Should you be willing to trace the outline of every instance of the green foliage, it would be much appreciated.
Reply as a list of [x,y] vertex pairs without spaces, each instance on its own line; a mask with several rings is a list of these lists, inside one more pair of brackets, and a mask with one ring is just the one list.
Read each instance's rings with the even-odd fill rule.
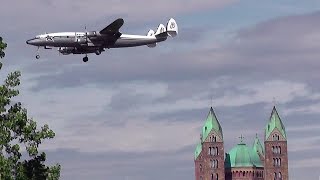
[[[55,134],[49,127],[48,125],[45,125],[39,130],[35,121],[27,117],[27,109],[23,108],[21,102],[13,102],[12,98],[19,96],[19,91],[16,87],[20,85],[20,79],[21,74],[18,70],[8,75],[3,85],[0,85],[0,178],[11,180],[15,179],[19,180],[32,179],[44,179],[57,180],[60,176],[60,165],[48,167],[44,164],[47,155],[43,152],[40,154],[38,150],[39,145],[46,139],[50,139],[54,138]],[[0,56],[2,59],[5,55],[4,50],[7,46],[0,36]],[[21,161],[21,147],[25,149],[29,156],[28,160]],[[2,64],[0,64],[1,69]]]
[[[3,38],[1,37],[0,37],[0,58],[3,58],[5,55],[4,49],[5,50],[7,46],[7,44],[3,42]],[[2,64],[0,61],[0,71],[2,67]]]

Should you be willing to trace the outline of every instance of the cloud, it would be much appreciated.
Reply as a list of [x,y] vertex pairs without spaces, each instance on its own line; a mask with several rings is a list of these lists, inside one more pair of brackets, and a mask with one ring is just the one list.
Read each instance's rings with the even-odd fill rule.
[[[74,24],[84,25],[83,23],[89,22],[93,23],[102,22],[110,22],[116,18],[121,17],[125,18],[127,22],[158,20],[163,18],[174,17],[178,16],[182,14],[204,10],[214,9],[223,7],[237,1],[235,0],[220,0],[216,1],[204,0],[200,2],[194,0],[182,1],[184,0],[164,1],[152,1],[140,0],[132,1],[128,0],[122,1],[110,1],[106,2],[101,0],[97,0],[89,1],[81,0],[76,3],[70,0],[43,1],[39,0],[33,0],[26,2],[21,2],[16,0],[10,1],[6,0],[6,6],[0,7],[1,16],[5,16],[9,18],[4,20],[4,24],[12,27],[6,27],[9,29],[14,31],[21,28],[28,29],[32,28],[33,29],[54,28],[56,30],[55,26],[65,26],[71,22]],[[21,14],[26,21],[20,21],[21,23],[13,25],[12,20],[19,20],[22,18]],[[11,13],[12,9],[9,7],[14,7],[17,13]],[[148,8],[145,8],[147,4]],[[56,14],[53,17],[52,14]],[[30,23],[32,22],[38,22],[36,23]]]

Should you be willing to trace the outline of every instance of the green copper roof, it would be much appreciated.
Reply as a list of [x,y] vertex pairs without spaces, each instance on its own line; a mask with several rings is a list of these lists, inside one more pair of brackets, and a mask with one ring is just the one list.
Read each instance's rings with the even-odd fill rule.
[[[225,166],[226,168],[241,167],[263,167],[262,163],[256,150],[262,148],[261,144],[259,140],[255,140],[253,148],[249,148],[246,144],[242,142],[238,144],[229,151],[230,152],[226,154]],[[255,145],[255,143],[256,143],[258,144]]]
[[195,159],[199,156],[202,150],[202,146],[201,143],[205,141],[205,140],[213,129],[218,135],[220,135],[222,139],[223,137],[223,135],[221,126],[216,116],[212,107],[211,107],[206,119],[205,123],[202,129],[202,142],[199,143],[196,148],[195,153]]
[[243,143],[241,143],[237,145],[229,151],[230,159],[230,163],[231,167],[253,167],[253,165],[251,161],[250,155],[250,151],[248,147]]
[[201,143],[198,143],[196,147],[195,154],[195,159],[197,159],[200,154],[202,150],[202,146]]
[[284,138],[286,138],[286,134],[284,125],[283,124],[275,107],[274,105],[270,118],[270,119],[267,125],[266,124],[265,133],[265,139],[269,139],[268,138],[272,132],[273,130],[278,129]]
[[259,152],[260,154],[264,155],[264,149],[257,135],[256,136],[256,137],[253,144],[253,149],[255,152]]
[[251,155],[251,159],[253,163],[254,165],[255,163],[255,166],[259,167],[263,167],[263,165],[260,158],[259,154],[264,155],[264,150],[262,144],[261,145],[260,141],[257,136],[256,137],[253,144]]
[[211,107],[206,120],[205,124],[202,129],[202,141],[206,141],[205,140],[208,136],[211,131],[212,130],[217,131],[215,132],[223,138],[222,128],[221,127],[219,121],[218,121],[216,116],[214,112],[212,107]]

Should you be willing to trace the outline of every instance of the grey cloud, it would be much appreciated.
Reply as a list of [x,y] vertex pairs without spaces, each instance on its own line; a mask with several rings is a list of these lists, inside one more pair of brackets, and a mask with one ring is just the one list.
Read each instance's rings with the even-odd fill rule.
[[[153,179],[163,179],[163,172],[168,176],[172,176],[176,178],[181,178],[192,179],[193,176],[190,176],[193,164],[189,163],[192,158],[192,147],[185,147],[178,152],[162,153],[157,152],[147,153],[127,153],[115,152],[99,154],[99,153],[94,154],[90,153],[81,153],[74,151],[66,150],[62,149],[54,151],[49,151],[47,155],[49,163],[53,164],[57,162],[61,162],[64,164],[62,174],[62,179],[74,179],[76,173],[79,175],[76,179],[87,179],[90,177],[95,177],[95,179],[104,179],[106,178],[123,180],[127,177],[132,180],[139,179],[149,179],[153,176]],[[185,167],[188,163],[187,168],[181,168]]]

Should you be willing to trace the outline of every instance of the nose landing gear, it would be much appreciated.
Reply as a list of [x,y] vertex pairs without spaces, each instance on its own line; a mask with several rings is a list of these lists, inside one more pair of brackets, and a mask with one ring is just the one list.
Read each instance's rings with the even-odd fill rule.
[[40,57],[39,52],[39,48],[41,47],[38,47],[36,57],[36,59],[39,59]]

